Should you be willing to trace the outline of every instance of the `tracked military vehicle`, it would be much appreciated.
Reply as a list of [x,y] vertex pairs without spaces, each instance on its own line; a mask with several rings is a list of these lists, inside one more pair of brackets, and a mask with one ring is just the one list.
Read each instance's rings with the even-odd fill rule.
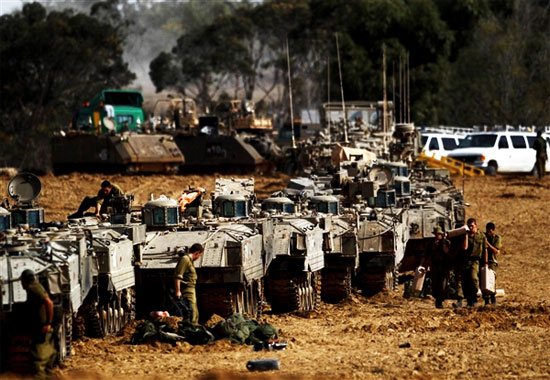
[[145,134],[143,129],[145,121],[145,117],[142,106],[144,98],[140,92],[129,90],[116,90],[112,89],[103,91],[77,111],[69,128],[58,133],[52,138],[52,165],[55,172],[82,171],[99,171],[106,172],[119,171],[128,173],[147,172],[164,172],[173,173],[178,171],[180,166],[184,163],[184,157],[170,134]]
[[342,213],[339,199],[334,196],[327,195],[323,196],[314,196],[309,199],[308,203],[308,207],[318,215],[331,215],[322,220],[324,229],[323,240],[323,246],[325,266],[322,271],[322,280],[321,297],[324,302],[335,303],[339,302],[346,298],[351,294],[352,284],[352,276],[354,276],[359,263],[357,231],[357,217],[353,214],[348,213],[344,214]]
[[325,265],[323,246],[324,233],[330,229],[330,218],[310,218],[309,220],[296,210],[291,199],[284,197],[280,198],[272,197],[263,202],[262,207],[263,212],[268,214],[262,226],[263,241],[265,252],[265,258],[266,276],[264,280],[266,300],[270,303],[273,312],[302,311],[315,310],[319,305],[321,298],[321,272]]
[[1,334],[2,359],[7,359],[0,367],[19,373],[30,373],[30,354],[29,350],[30,338],[27,323],[29,316],[25,310],[26,293],[19,280],[21,273],[28,268],[35,272],[39,281],[43,284],[54,304],[54,318],[53,323],[59,363],[64,360],[71,354],[73,322],[78,312],[85,307],[86,300],[93,286],[94,265],[92,255],[87,251],[85,236],[76,236],[61,232],[53,232],[36,235],[23,234],[11,235],[0,249],[0,299],[2,308],[0,312]]
[[112,198],[110,208],[111,212],[108,216],[109,222],[100,222],[94,217],[87,217],[69,220],[68,226],[70,233],[86,236],[90,250],[94,256],[96,271],[94,278],[94,286],[87,300],[87,307],[81,314],[88,335],[96,337],[103,337],[117,332],[122,329],[127,322],[135,317],[135,287],[136,281],[134,269],[135,262],[139,260],[145,240],[145,225],[132,220],[131,215],[131,207],[133,195],[128,194]]
[[407,244],[407,252],[406,259],[403,264],[403,271],[414,270],[418,264],[427,244],[433,237],[433,228],[439,226],[445,231],[461,226],[465,224],[465,204],[462,192],[453,185],[448,171],[444,169],[434,169],[418,166],[412,169],[412,198],[409,213],[409,228],[410,238]]
[[190,246],[195,243],[200,243],[206,248],[201,258],[194,263],[197,273],[197,300],[201,319],[207,319],[214,313],[225,317],[237,312],[257,315],[260,311],[260,304],[262,300],[262,278],[264,274],[262,237],[255,223],[234,223],[241,218],[247,218],[250,212],[251,199],[247,198],[248,190],[253,183],[241,187],[241,182],[232,190],[232,180],[228,180],[224,183],[218,179],[212,205],[215,217],[202,224],[192,226],[179,223],[179,202],[165,198],[151,201],[144,205],[144,219],[151,230],[148,234],[141,261],[138,266],[138,302],[141,312],[170,308],[168,295],[173,286],[174,270],[181,255],[185,254]]

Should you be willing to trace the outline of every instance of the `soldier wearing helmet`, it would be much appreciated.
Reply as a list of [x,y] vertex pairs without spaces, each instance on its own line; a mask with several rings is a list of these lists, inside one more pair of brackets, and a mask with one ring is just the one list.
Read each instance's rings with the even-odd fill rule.
[[26,269],[21,273],[21,281],[23,288],[27,291],[26,314],[28,321],[29,331],[31,335],[31,356],[35,378],[41,379],[51,374],[56,357],[56,352],[53,341],[53,331],[51,326],[53,319],[53,303],[45,289],[37,280],[32,270]]
[[430,276],[432,280],[432,293],[435,299],[435,308],[443,308],[443,302],[445,298],[445,290],[450,269],[450,259],[449,255],[450,247],[450,241],[445,239],[443,229],[439,226],[435,226],[433,230],[434,240],[427,245],[420,265],[430,269]]

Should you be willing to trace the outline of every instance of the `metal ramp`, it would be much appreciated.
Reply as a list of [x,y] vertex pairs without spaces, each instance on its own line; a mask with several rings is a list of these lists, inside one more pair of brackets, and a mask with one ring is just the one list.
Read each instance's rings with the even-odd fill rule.
[[474,166],[465,163],[447,156],[443,156],[440,158],[436,158],[435,154],[431,156],[426,155],[423,151],[417,156],[416,160],[421,161],[426,161],[429,167],[442,168],[447,168],[452,175],[462,175],[471,177],[478,176],[485,176],[484,170]]

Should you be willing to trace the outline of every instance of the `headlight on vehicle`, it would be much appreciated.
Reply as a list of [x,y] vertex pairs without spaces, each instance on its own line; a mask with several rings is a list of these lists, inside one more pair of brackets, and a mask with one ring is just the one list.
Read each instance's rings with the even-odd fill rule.
[[481,161],[485,161],[486,159],[487,158],[483,155],[480,156]]

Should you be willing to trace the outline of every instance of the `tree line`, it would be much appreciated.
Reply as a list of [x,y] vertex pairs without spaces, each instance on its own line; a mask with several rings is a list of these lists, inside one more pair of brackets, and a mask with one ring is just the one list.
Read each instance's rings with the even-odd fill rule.
[[134,79],[147,75],[157,91],[173,91],[195,99],[202,110],[210,109],[221,98],[255,99],[260,107],[282,120],[288,116],[288,91],[286,45],[289,51],[294,103],[295,108],[314,108],[327,100],[341,101],[337,56],[339,52],[345,100],[382,100],[382,50],[386,52],[387,95],[398,105],[406,100],[398,89],[403,86],[405,67],[409,75],[411,120],[417,124],[471,125],[476,124],[550,125],[550,2],[542,0],[276,0],[231,2],[227,1],[206,2],[197,0],[159,3],[151,0],[106,0],[26,3],[20,11],[0,17],[0,69],[2,90],[0,123],[1,163],[19,165],[47,155],[47,142],[53,131],[66,124],[80,104],[104,88],[139,87]]

